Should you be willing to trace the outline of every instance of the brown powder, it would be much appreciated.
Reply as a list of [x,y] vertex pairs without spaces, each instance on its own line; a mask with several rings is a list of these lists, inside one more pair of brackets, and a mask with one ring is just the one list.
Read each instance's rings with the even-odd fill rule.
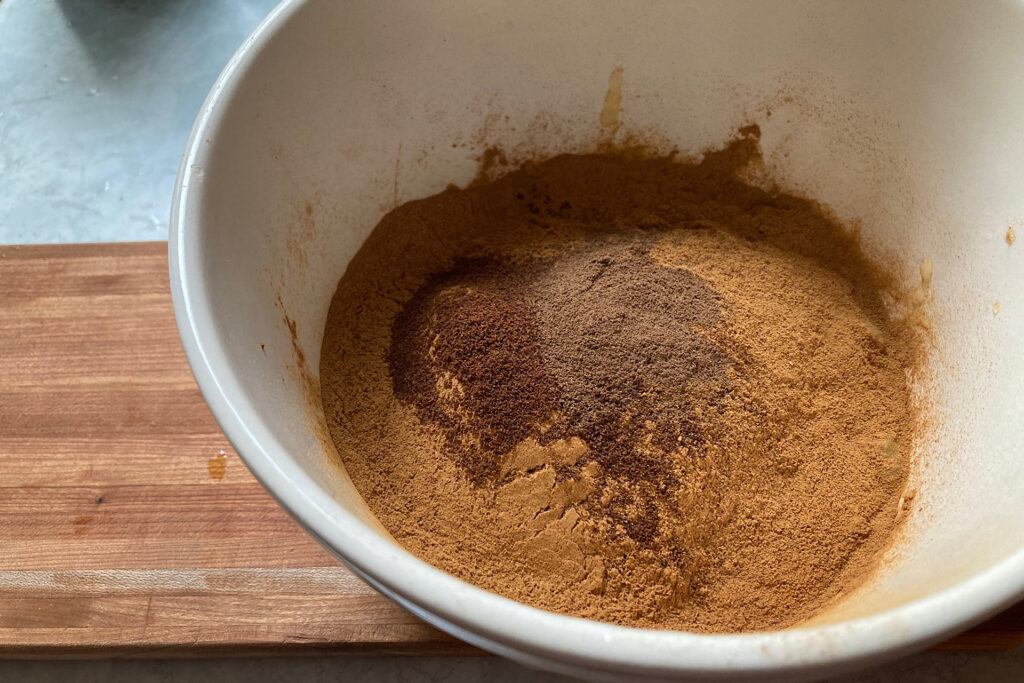
[[544,368],[535,311],[515,290],[523,287],[522,274],[511,268],[487,268],[479,264],[462,263],[444,276],[432,278],[394,320],[389,359],[395,396],[419,408],[421,417],[443,428],[449,447],[469,478],[479,485],[496,477],[501,466],[495,454],[510,452],[555,409],[556,387]]
[[331,305],[321,361],[323,401],[331,434],[354,482],[384,526],[410,551],[453,574],[495,592],[545,609],[629,625],[722,632],[786,627],[802,622],[864,581],[893,537],[915,425],[906,376],[914,361],[908,327],[891,322],[880,297],[887,283],[864,259],[854,242],[812,202],[752,187],[735,176],[757,151],[755,130],[746,136],[696,165],[625,155],[565,156],[527,167],[500,180],[406,204],[386,216],[347,269]]
[[659,535],[660,501],[677,491],[680,479],[673,451],[702,448],[705,437],[696,410],[713,407],[724,391],[730,358],[703,333],[719,323],[719,297],[706,282],[688,270],[665,268],[649,256],[650,236],[622,231],[621,243],[588,245],[562,257],[538,283],[534,295],[546,336],[544,362],[561,387],[560,419],[550,431],[555,438],[580,437],[590,448],[592,461],[601,465],[607,483],[616,493],[600,505],[610,517],[610,521],[638,543],[648,546]]

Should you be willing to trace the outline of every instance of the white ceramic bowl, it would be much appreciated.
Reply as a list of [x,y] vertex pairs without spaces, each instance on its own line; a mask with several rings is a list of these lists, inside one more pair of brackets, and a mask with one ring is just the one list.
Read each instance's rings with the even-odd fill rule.
[[[202,107],[181,165],[171,223],[170,264],[176,315],[195,376],[219,423],[255,475],[304,527],[372,585],[432,624],[481,647],[539,667],[598,678],[809,677],[851,669],[924,647],[987,616],[1021,596],[1024,585],[1024,453],[1022,249],[1006,241],[1007,228],[1024,220],[1024,7],[1018,2],[817,3],[621,2],[387,2],[283,2],[232,58]],[[860,227],[865,251],[891,265],[909,291],[920,283],[918,264],[928,257],[935,266],[927,314],[934,325],[934,350],[918,386],[935,403],[928,438],[920,444],[911,479],[920,492],[902,538],[873,582],[805,628],[743,635],[706,635],[625,628],[547,613],[478,590],[417,560],[388,539],[353,488],[324,434],[315,394],[322,330],[329,301],[347,263],[382,214],[397,204],[472,179],[481,149],[497,144],[514,157],[594,150],[609,73],[624,68],[621,137],[632,134],[663,141],[690,156],[724,142],[744,123],[760,123],[767,170],[782,186],[817,198]]]

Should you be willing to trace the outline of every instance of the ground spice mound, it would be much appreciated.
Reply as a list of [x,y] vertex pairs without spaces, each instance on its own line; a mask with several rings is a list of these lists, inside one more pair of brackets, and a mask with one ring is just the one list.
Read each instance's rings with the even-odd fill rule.
[[420,416],[444,429],[449,448],[469,478],[478,484],[493,480],[500,470],[496,454],[512,451],[555,408],[557,388],[544,368],[540,335],[535,310],[516,290],[523,287],[522,274],[513,269],[460,264],[456,269],[429,281],[394,320],[389,358],[395,396],[418,407]]
[[863,257],[855,242],[813,202],[748,185],[736,176],[759,151],[752,133],[695,164],[625,155],[563,156],[528,166],[497,181],[404,204],[385,216],[344,273],[329,311],[321,360],[323,402],[330,433],[356,487],[393,537],[415,555],[482,587],[544,609],[634,626],[729,632],[794,626],[821,611],[869,577],[896,530],[915,424],[907,378],[915,359],[909,329],[888,317],[882,296],[887,282]]

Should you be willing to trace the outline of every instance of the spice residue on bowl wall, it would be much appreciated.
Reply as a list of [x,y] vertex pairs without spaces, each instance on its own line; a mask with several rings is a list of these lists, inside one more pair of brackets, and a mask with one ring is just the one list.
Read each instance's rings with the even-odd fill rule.
[[408,203],[386,215],[346,270],[330,308],[321,357],[322,396],[328,427],[354,484],[395,539],[419,557],[478,586],[544,609],[628,625],[724,632],[788,627],[807,619],[862,582],[874,570],[906,511],[907,465],[915,434],[915,415],[907,378],[916,361],[913,326],[892,321],[881,298],[891,284],[863,257],[856,242],[812,201],[753,187],[736,176],[759,153],[756,128],[746,128],[740,138],[696,164],[626,153],[558,157],[517,170],[497,181]]

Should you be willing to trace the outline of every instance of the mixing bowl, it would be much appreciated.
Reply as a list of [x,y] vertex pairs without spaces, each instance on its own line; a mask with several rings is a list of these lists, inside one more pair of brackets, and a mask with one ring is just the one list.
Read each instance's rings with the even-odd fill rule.
[[[1017,2],[643,2],[396,2],[310,0],[281,3],[234,56],[206,99],[186,147],[172,209],[170,264],[176,316],[194,375],[221,426],[255,475],[306,529],[369,583],[425,620],[480,647],[537,667],[607,679],[812,677],[848,670],[924,647],[1005,607],[1024,592],[1024,425],[1022,421],[1024,243],[1014,246],[1007,229],[1024,233],[1024,86],[1024,5]],[[345,266],[383,213],[400,203],[471,181],[486,147],[501,148],[510,166],[527,158],[593,150],[603,142],[638,142],[695,159],[753,122],[761,127],[765,175],[784,189],[816,198],[859,233],[864,251],[891,270],[906,295],[892,302],[928,332],[929,361],[913,382],[930,416],[914,453],[912,514],[876,577],[845,600],[802,627],[774,632],[710,635],[627,628],[547,613],[477,589],[416,559],[390,540],[352,485],[325,434],[317,387],[319,353],[327,307]],[[621,77],[621,107],[613,97]]]

